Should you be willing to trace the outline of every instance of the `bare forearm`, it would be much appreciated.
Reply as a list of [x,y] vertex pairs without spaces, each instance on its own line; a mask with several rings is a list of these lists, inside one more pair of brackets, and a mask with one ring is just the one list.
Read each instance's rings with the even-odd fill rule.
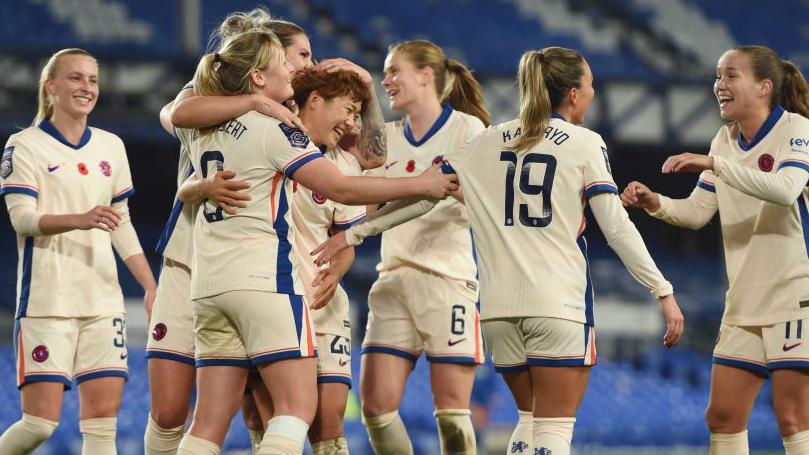
[[362,117],[362,127],[358,147],[363,159],[362,162],[364,170],[378,167],[384,164],[387,158],[387,146],[385,122],[373,85],[369,89],[371,95],[371,99]]
[[340,279],[346,274],[353,264],[355,257],[355,252],[353,247],[349,247],[336,254],[330,261],[330,267],[337,272]]
[[45,214],[40,217],[39,222],[39,228],[43,235],[55,235],[71,231],[78,229],[79,220],[78,219],[79,214],[71,214],[59,215]]
[[146,293],[151,293],[155,291],[157,286],[150,267],[143,253],[139,253],[129,257],[124,261],[127,267],[130,272]]
[[254,106],[254,99],[252,94],[233,96],[193,96],[177,102],[171,114],[171,123],[177,128],[204,128],[220,124],[253,110]]
[[418,187],[418,182],[413,178],[397,178],[344,176],[338,184],[328,189],[331,194],[324,193],[330,199],[346,205],[362,205],[379,204],[399,199],[412,197],[417,198],[421,196],[423,190]]

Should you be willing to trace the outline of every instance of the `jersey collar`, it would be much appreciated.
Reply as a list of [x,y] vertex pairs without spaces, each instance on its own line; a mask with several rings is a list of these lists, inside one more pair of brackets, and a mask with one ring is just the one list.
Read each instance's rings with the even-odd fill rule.
[[449,103],[444,103],[442,106],[442,112],[438,118],[421,140],[416,141],[413,136],[410,127],[409,122],[405,119],[404,132],[405,137],[411,145],[417,147],[422,145],[438,132],[448,120],[453,111],[453,109]]
[[567,120],[558,112],[553,111],[551,115],[551,118],[556,118],[562,120],[566,122]]
[[72,144],[46,119],[42,120],[38,126],[46,133],[61,143],[76,150],[80,149],[90,141],[91,137],[91,131],[89,127],[86,127],[78,144]]
[[741,132],[738,133],[738,143],[740,148],[744,151],[748,151],[758,144],[771,130],[784,113],[785,112],[782,106],[776,105],[767,119],[749,144],[745,142]]

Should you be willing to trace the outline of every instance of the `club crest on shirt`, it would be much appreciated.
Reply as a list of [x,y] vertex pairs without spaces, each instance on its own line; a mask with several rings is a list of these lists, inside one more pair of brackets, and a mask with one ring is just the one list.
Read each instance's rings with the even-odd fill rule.
[[2,162],[0,165],[0,177],[5,179],[12,174],[13,170],[13,166],[12,159],[14,150],[14,146],[11,146],[4,149],[2,156]]
[[309,145],[310,139],[298,128],[294,127],[290,127],[283,123],[279,123],[279,127],[285,135],[290,144],[294,147],[299,148],[305,148]]
[[33,360],[40,363],[46,361],[49,356],[49,352],[48,348],[44,345],[39,345],[34,348],[32,352],[32,356]]
[[606,167],[611,176],[612,175],[611,166],[609,161],[608,152],[606,147],[601,147],[602,154],[604,158]]
[[443,161],[443,155],[439,155],[435,157],[432,162],[432,165],[438,165],[442,163]]
[[773,156],[765,153],[759,157],[758,161],[758,165],[761,170],[765,172],[770,172],[773,168],[775,160]]
[[111,165],[108,161],[100,161],[99,166],[103,175],[107,177],[110,177],[112,172]]
[[323,204],[328,200],[325,196],[321,194],[316,192],[312,192],[312,197],[314,201],[318,204]]

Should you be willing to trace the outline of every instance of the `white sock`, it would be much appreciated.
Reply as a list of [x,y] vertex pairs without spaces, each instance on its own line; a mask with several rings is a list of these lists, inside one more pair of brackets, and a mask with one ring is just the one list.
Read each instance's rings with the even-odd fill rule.
[[568,418],[533,418],[533,441],[534,455],[570,455],[570,449],[575,421],[574,417]]
[[413,448],[405,426],[397,410],[393,412],[374,417],[367,417],[363,415],[362,419],[367,429],[370,442],[374,450],[377,455],[413,455]]
[[746,429],[745,431],[733,434],[724,434],[712,433],[710,437],[710,446],[709,455],[745,455],[749,454],[748,441],[748,433]]
[[7,454],[29,453],[50,437],[57,427],[58,422],[50,421],[46,419],[28,414],[23,414],[21,419],[7,429],[0,437],[0,453]]
[[144,455],[176,455],[181,440],[183,436],[184,427],[180,426],[175,428],[167,429],[160,427],[153,419],[149,414],[146,429],[144,435]]
[[116,443],[117,417],[107,417],[102,418],[85,419],[80,421],[80,430],[83,438],[82,455],[117,455]]
[[268,426],[258,451],[259,455],[298,455],[302,454],[307,435],[310,425],[298,417],[286,415],[274,416],[268,423]]
[[782,437],[786,455],[809,455],[809,430],[806,430],[787,437]]
[[474,428],[471,419],[471,411],[468,409],[439,409],[434,412],[434,417],[436,421],[438,429],[442,455],[473,455],[477,453]]
[[533,441],[533,415],[532,411],[524,411],[518,410],[519,415],[518,422],[514,430],[508,443],[507,450],[507,454],[520,454],[533,455],[531,452],[531,445]]

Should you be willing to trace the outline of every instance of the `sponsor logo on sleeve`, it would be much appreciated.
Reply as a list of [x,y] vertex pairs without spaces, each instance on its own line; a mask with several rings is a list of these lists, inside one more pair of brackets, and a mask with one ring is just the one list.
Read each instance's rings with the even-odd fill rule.
[[13,164],[12,159],[14,150],[14,146],[11,146],[4,149],[2,156],[2,161],[0,165],[0,177],[5,179],[12,174],[13,170]]
[[290,144],[294,147],[299,148],[306,148],[309,144],[310,140],[299,128],[295,127],[290,127],[283,123],[279,123],[279,127],[285,135]]

